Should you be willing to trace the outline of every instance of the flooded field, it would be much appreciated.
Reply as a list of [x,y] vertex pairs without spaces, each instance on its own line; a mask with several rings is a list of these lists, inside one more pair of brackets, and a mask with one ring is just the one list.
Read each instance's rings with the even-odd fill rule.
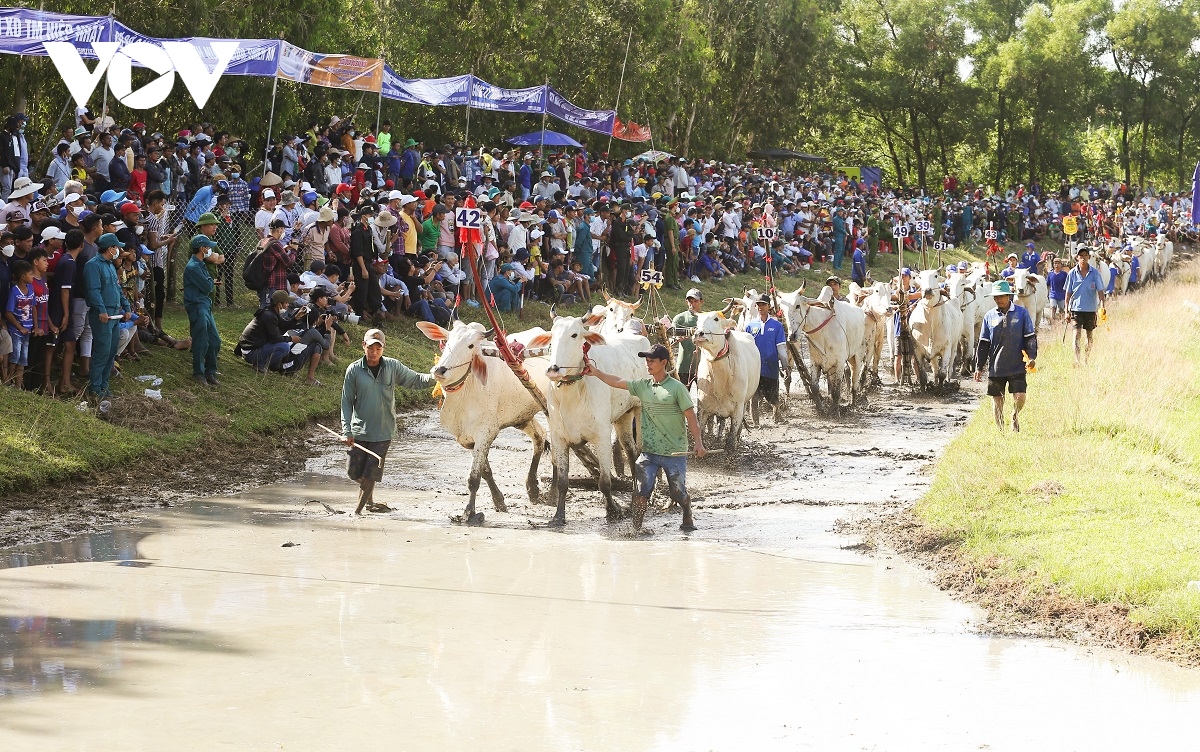
[[884,388],[871,407],[836,423],[797,414],[786,424],[748,432],[744,453],[693,463],[689,475],[699,531],[683,535],[673,513],[648,518],[648,536],[632,537],[626,521],[608,526],[599,494],[576,467],[565,531],[541,529],[553,509],[528,503],[522,486],[530,452],[524,434],[504,432],[491,459],[510,512],[494,513],[486,487],[478,499],[487,524],[473,529],[450,522],[464,507],[468,452],[443,435],[434,412],[411,416],[389,454],[387,478],[375,496],[397,510],[360,519],[326,510],[352,511],[356,488],[341,474],[344,452],[319,438],[306,471],[283,482],[225,497],[191,498],[129,527],[0,551],[0,741],[10,749],[152,750],[388,748],[554,750],[1084,750],[1175,748],[1193,738],[1200,674],[1156,661],[1049,641],[990,638],[972,629],[981,615],[930,586],[925,573],[895,558],[865,556],[834,524],[871,504],[911,502],[926,486],[923,471],[969,414],[977,397],[913,398]]

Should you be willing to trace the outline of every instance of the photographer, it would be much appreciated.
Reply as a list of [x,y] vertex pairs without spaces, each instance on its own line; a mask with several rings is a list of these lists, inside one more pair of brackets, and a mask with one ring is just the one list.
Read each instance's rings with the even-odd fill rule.
[[308,383],[313,386],[315,372],[320,362],[336,363],[333,353],[336,337],[337,315],[330,309],[328,292],[322,288],[316,288],[310,294],[308,303],[292,310],[282,319],[291,326],[291,330],[300,332],[300,344],[313,348],[309,364]]
[[290,361],[292,344],[300,344],[301,335],[288,332],[286,328],[290,321],[282,315],[289,308],[290,294],[285,290],[275,290],[271,294],[267,305],[259,309],[244,329],[235,348],[235,354],[254,366],[259,373],[265,373],[268,369],[283,372],[285,361]]

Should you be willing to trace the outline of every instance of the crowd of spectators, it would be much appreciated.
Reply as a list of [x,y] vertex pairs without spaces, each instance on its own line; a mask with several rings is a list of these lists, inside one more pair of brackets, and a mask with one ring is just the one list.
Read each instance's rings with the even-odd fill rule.
[[[0,136],[1,295],[6,321],[0,338],[0,379],[26,388],[73,393],[84,376],[95,393],[106,394],[112,359],[136,359],[153,345],[193,351],[194,377],[214,386],[216,353],[221,345],[210,310],[252,297],[257,306],[231,352],[260,371],[301,372],[314,384],[320,364],[334,364],[336,345],[349,343],[345,323],[376,324],[401,317],[448,324],[459,306],[479,306],[479,290],[502,312],[520,312],[529,300],[563,304],[586,302],[601,288],[617,296],[635,296],[641,271],[653,266],[672,290],[738,274],[763,275],[769,257],[780,274],[796,274],[825,261],[839,271],[850,256],[852,279],[861,280],[877,253],[894,253],[897,243],[916,243],[920,232],[897,233],[895,228],[928,222],[927,240],[960,244],[993,237],[999,241],[1062,236],[1061,216],[1077,215],[1081,239],[1164,232],[1192,237],[1189,196],[1110,182],[1063,181],[1056,187],[1014,185],[1000,194],[947,174],[939,192],[860,181],[855,170],[833,170],[809,163],[787,167],[678,158],[615,159],[587,147],[558,153],[449,145],[430,147],[383,124],[377,133],[336,116],[272,144],[260,162],[244,140],[204,122],[170,132],[153,132],[141,121],[124,127],[81,107],[42,170],[31,157],[22,113],[9,117]],[[191,336],[176,339],[164,331],[163,306],[176,298],[181,277]],[[481,241],[468,254],[459,231],[477,227]]]

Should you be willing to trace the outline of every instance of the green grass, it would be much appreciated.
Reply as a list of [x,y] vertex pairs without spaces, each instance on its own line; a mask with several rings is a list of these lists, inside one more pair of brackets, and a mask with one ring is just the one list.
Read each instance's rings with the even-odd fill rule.
[[1183,268],[1172,281],[1109,305],[1109,322],[1098,327],[1096,344],[1089,367],[1074,369],[1071,342],[1061,346],[1061,328],[1041,337],[1037,373],[1029,376],[1029,397],[1020,434],[1000,433],[993,422],[990,400],[985,401],[940,461],[929,493],[915,507],[916,514],[937,532],[959,544],[959,555],[1003,578],[1016,577],[1036,590],[1050,587],[1083,603],[1128,604],[1131,618],[1153,635],[1178,635],[1200,641],[1200,593],[1187,587],[1189,581],[1200,580],[1200,388],[1200,321],[1183,303],[1188,300],[1200,301],[1200,276],[1195,268]]
[[[132,379],[139,374],[153,374],[164,378],[162,405],[142,404],[143,417],[126,428],[78,411],[75,402],[0,387],[0,493],[32,489],[151,458],[169,460],[210,442],[228,446],[251,446],[259,436],[290,430],[316,419],[334,416],[338,410],[342,369],[358,352],[363,328],[348,326],[353,344],[335,348],[341,365],[318,370],[323,386],[307,387],[300,376],[259,375],[230,352],[252,312],[253,295],[240,289],[237,298],[240,308],[216,308],[216,318],[223,342],[219,365],[223,385],[216,389],[205,389],[191,382],[190,354],[153,346],[150,357],[123,364],[124,376],[113,379],[114,394],[119,398],[140,396],[145,385]],[[437,350],[407,319],[386,325],[389,336],[386,353],[421,371],[430,368]],[[764,291],[764,279],[756,273],[702,286],[709,307],[719,307],[722,297],[741,296],[743,285]],[[645,301],[640,312],[648,317],[684,310],[683,291],[661,290],[661,298]],[[550,323],[548,306],[532,302],[522,322],[510,313],[503,324],[509,332]],[[175,337],[187,337],[187,317],[179,306],[168,306],[164,327]],[[880,256],[872,268],[877,279],[889,279],[898,261],[894,255]],[[400,406],[430,403],[428,392],[403,392],[397,396]],[[813,296],[829,273],[827,266],[803,275]],[[481,310],[464,307],[460,312],[464,320],[485,320]],[[777,284],[782,291],[795,290],[800,279],[784,276]],[[580,314],[583,305],[560,307],[560,314]],[[972,257],[958,249],[943,262]],[[915,266],[918,256],[909,253],[905,262]]]

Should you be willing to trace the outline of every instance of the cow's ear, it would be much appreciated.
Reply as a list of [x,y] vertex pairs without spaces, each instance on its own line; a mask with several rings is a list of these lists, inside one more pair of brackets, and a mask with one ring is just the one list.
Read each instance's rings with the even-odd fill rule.
[[477,352],[472,359],[472,370],[475,377],[485,387],[487,383],[488,371],[486,362]]
[[590,313],[582,319],[584,326],[593,326],[601,323],[605,317],[605,313],[598,314],[594,313]]
[[421,321],[416,323],[416,327],[429,339],[435,341],[445,341],[448,337],[448,332],[440,326],[434,323]]
[[527,345],[528,348],[539,348],[548,346],[551,341],[551,333],[541,333],[532,338]]
[[585,341],[592,345],[607,345],[603,335],[593,332],[587,332],[584,336]]

